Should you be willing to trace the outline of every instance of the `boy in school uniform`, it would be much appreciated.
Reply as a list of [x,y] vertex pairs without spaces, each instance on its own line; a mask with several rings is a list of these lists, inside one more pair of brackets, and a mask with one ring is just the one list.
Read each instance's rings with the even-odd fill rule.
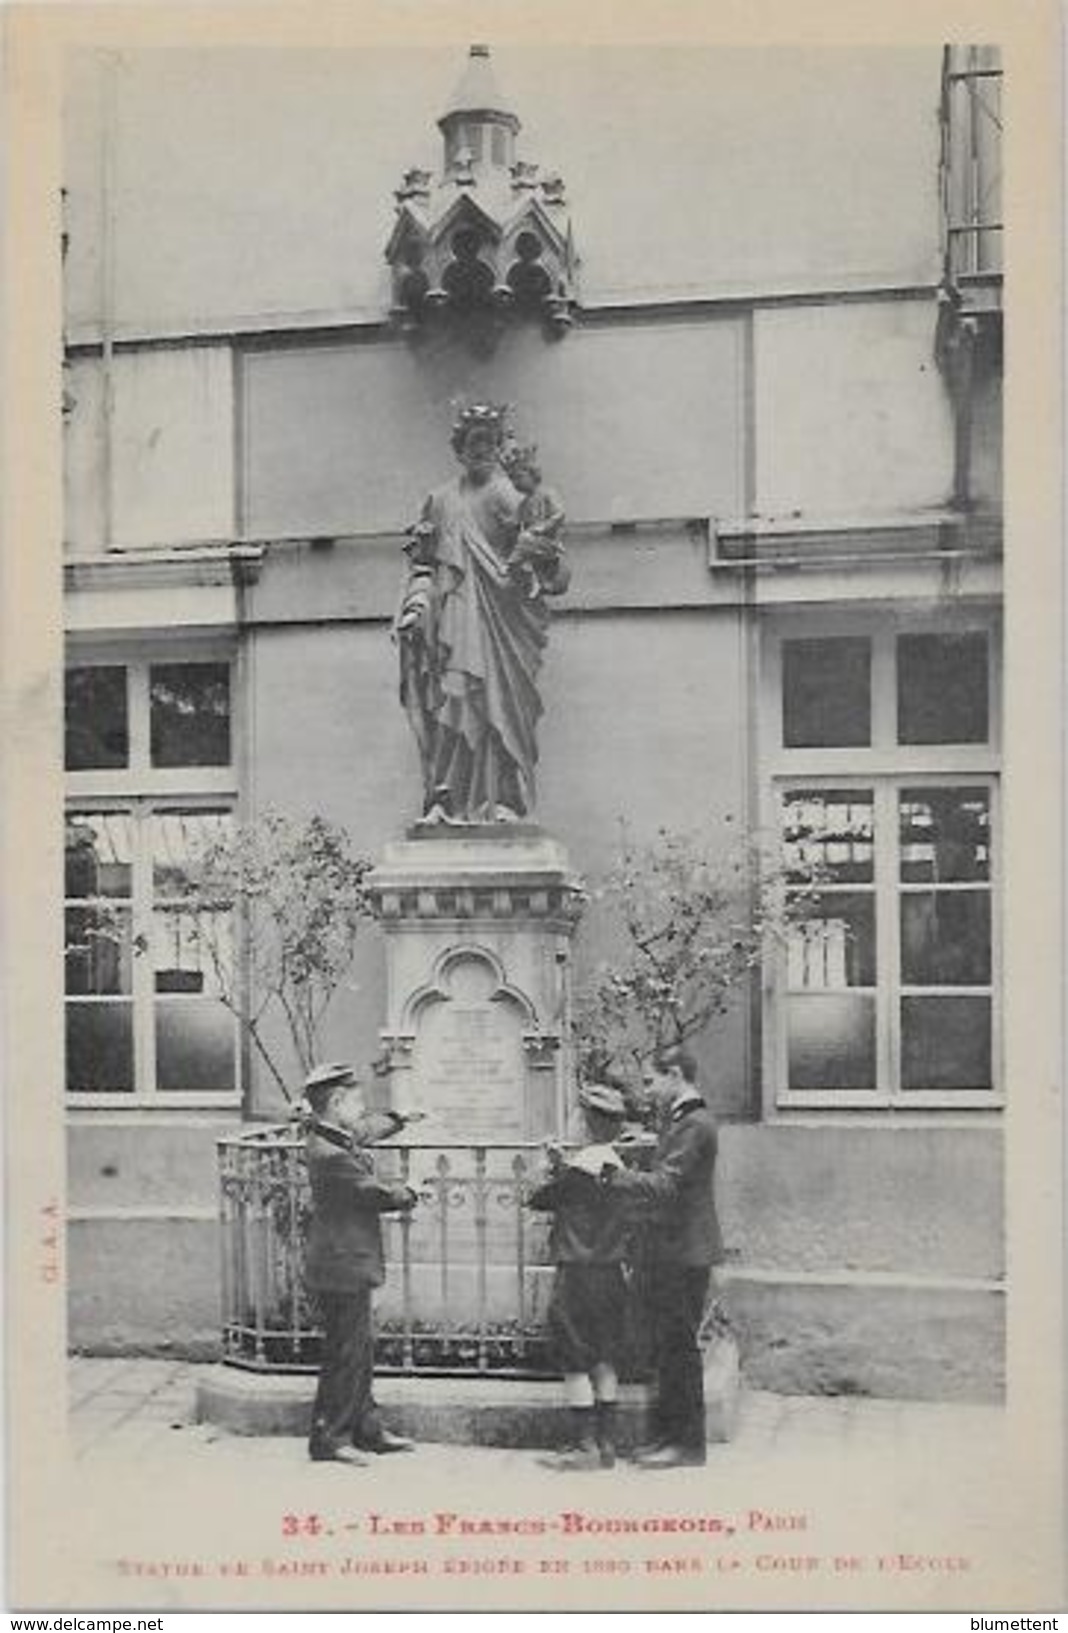
[[418,1199],[412,1188],[379,1182],[368,1146],[404,1125],[398,1114],[367,1109],[355,1073],[347,1062],[316,1067],[305,1082],[305,1099],[311,1113],[306,1140],[306,1158],[313,1205],[305,1249],[305,1281],[321,1315],[324,1333],[323,1352],[308,1449],[312,1460],[364,1465],[364,1453],[379,1454],[411,1450],[411,1443],[384,1428],[373,1395],[373,1349],[372,1294],[385,1278],[380,1213],[411,1211]]
[[579,1099],[590,1141],[566,1158],[554,1147],[548,1148],[549,1172],[527,1197],[528,1207],[553,1214],[549,1250],[556,1267],[548,1314],[549,1329],[564,1375],[565,1396],[570,1416],[570,1446],[543,1462],[559,1470],[610,1468],[615,1465],[618,1368],[624,1341],[627,1290],[623,1267],[632,1208],[623,1195],[604,1186],[605,1174],[623,1166],[612,1144],[623,1128],[627,1110],[621,1091],[607,1084],[589,1083],[581,1091]]

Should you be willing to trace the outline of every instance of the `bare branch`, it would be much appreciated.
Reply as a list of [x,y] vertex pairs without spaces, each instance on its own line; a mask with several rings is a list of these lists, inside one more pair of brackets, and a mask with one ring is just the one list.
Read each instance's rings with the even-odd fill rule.
[[731,835],[698,838],[661,829],[653,843],[639,849],[625,833],[619,861],[593,893],[594,907],[584,927],[618,949],[614,961],[592,972],[580,988],[575,1004],[574,1033],[581,1060],[605,1062],[647,1058],[661,1043],[693,1037],[725,1013],[732,995],[761,963],[767,946],[786,937],[790,925],[802,914],[807,881],[792,862],[788,886],[781,859],[762,859]]
[[[317,1057],[319,1034],[334,995],[351,965],[360,929],[371,915],[365,880],[372,864],[354,853],[346,833],[317,816],[302,824],[271,810],[254,822],[212,840],[190,866],[184,896],[198,919],[214,980],[230,1012],[239,1015],[254,1048],[288,1099],[284,1072],[262,1035],[261,1024],[274,1008],[284,1020],[293,1055],[305,1071]],[[231,943],[228,931],[214,915],[230,909],[242,914],[244,935],[239,953]],[[243,1012],[243,976],[247,976],[248,994]]]

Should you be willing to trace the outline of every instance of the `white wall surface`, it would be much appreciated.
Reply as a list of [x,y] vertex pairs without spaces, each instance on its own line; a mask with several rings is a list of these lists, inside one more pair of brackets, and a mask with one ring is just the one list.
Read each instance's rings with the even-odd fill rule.
[[121,351],[112,356],[111,460],[105,459],[106,397],[103,362],[96,357],[75,362],[68,385],[75,401],[67,428],[67,540],[74,553],[120,548],[228,540],[234,533],[234,448],[235,428],[232,355],[228,345]]
[[757,312],[754,323],[756,510],[763,513],[887,512],[941,505],[949,499],[952,483],[952,422],[947,390],[934,358],[935,302],[921,300],[833,305]]
[[[530,49],[511,47],[493,51],[498,79],[523,121],[519,153],[566,176],[589,301],[861,279],[926,280],[937,270],[938,49]],[[98,321],[108,292],[119,331],[210,327],[319,314],[382,315],[386,302],[384,247],[393,220],[393,190],[410,164],[439,165],[440,139],[434,123],[463,67],[462,50],[317,51],[168,49],[72,60],[67,86],[68,314],[73,333]]]
[[655,321],[578,331],[560,343],[547,343],[537,329],[510,334],[490,359],[476,359],[464,346],[383,341],[255,351],[244,361],[245,518],[252,536],[398,530],[415,519],[426,492],[454,475],[457,467],[448,442],[456,400],[488,400],[513,404],[517,433],[538,444],[546,481],[560,491],[570,519],[590,521],[735,513],[743,504],[745,448],[744,324],[735,318],[682,323]]

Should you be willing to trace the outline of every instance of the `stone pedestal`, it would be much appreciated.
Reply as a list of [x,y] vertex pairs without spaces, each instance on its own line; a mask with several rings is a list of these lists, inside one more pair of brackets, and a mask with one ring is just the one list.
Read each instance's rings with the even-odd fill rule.
[[572,1070],[568,1056],[571,944],[584,896],[562,846],[537,826],[525,823],[484,825],[416,824],[403,840],[390,844],[369,882],[386,941],[388,981],[387,1014],[381,1037],[391,1066],[392,1103],[398,1110],[422,1109],[429,1115],[413,1132],[422,1143],[467,1144],[534,1141],[565,1132]]

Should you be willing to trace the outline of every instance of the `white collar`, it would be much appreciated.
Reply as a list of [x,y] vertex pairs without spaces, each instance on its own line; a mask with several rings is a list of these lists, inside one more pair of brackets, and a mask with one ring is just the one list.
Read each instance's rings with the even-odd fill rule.
[[688,1083],[679,1093],[672,1103],[669,1114],[669,1121],[675,1121],[686,1110],[695,1105],[704,1105],[704,1100],[698,1089]]

